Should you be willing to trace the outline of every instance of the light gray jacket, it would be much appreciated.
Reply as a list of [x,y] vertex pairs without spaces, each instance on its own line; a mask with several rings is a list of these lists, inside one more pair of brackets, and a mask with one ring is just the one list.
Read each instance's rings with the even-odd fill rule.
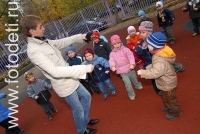
[[48,83],[44,80],[39,79],[35,79],[37,80],[32,83],[33,84],[28,85],[27,89],[27,93],[29,97],[35,99],[35,96],[39,94],[41,91],[46,90],[51,90],[52,89],[52,85]]
[[74,92],[78,87],[80,83],[79,84],[79,79],[85,79],[86,77],[86,65],[69,66],[63,58],[60,51],[58,50],[67,47],[71,44],[76,43],[84,43],[84,41],[82,38],[82,34],[72,36],[57,40],[48,40],[48,44],[47,42],[36,39],[37,38],[28,37],[27,54],[30,59],[42,72],[51,82],[54,90],[60,97],[64,97],[68,96]]

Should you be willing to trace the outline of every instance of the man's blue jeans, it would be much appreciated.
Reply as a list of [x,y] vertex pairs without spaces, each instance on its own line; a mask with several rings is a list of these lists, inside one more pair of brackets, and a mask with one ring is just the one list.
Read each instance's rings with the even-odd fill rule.
[[83,134],[86,129],[86,124],[90,122],[89,114],[91,102],[91,96],[90,94],[85,88],[82,84],[80,84],[76,91],[75,91],[70,95],[64,98],[71,107],[75,123],[78,134]]

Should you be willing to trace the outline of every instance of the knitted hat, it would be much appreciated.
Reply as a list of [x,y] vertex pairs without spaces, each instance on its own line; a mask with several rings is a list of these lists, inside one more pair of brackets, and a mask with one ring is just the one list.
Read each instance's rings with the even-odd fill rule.
[[159,7],[163,8],[163,3],[160,1],[159,0],[156,4],[156,8],[157,7],[161,6]]
[[26,72],[25,72],[24,76],[27,81],[29,80],[30,76],[34,75],[33,74],[33,73],[28,71]]
[[75,48],[71,45],[69,45],[65,51],[65,55],[68,55],[68,52],[71,51],[76,52]]
[[167,42],[166,37],[164,34],[165,33],[160,32],[156,32],[148,36],[147,41],[147,43],[153,47],[153,51],[154,50],[164,47]]
[[96,38],[100,39],[100,35],[99,32],[93,32],[91,37],[93,38],[91,39]]
[[144,11],[142,10],[141,10],[138,12],[138,16],[141,16],[146,17],[146,15]]
[[94,51],[93,53],[92,49],[88,48],[86,48],[84,52],[84,57],[85,55],[85,54],[89,53],[93,55],[94,58]]
[[110,38],[111,42],[111,45],[113,45],[113,44],[122,42],[119,36],[118,35],[115,35],[111,36],[111,40]]
[[154,26],[153,22],[149,21],[142,21],[139,27],[139,31],[140,30],[144,31],[142,30],[147,31],[148,31],[149,34],[152,34],[153,30],[153,24]]
[[134,26],[129,26],[127,29],[127,30],[129,34],[131,30],[135,30],[134,31],[136,30]]

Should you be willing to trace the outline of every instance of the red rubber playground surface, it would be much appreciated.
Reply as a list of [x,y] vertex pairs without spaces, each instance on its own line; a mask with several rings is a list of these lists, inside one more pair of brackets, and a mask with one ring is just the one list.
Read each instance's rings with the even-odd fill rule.
[[[177,55],[177,61],[183,64],[185,68],[185,72],[178,72],[178,81],[177,94],[179,102],[183,110],[182,116],[172,121],[167,120],[165,117],[166,113],[161,110],[163,106],[161,99],[153,90],[150,80],[142,79],[138,77],[142,83],[144,88],[141,90],[135,90],[137,96],[135,101],[131,101],[128,96],[122,81],[115,73],[111,73],[111,78],[117,88],[117,94],[114,98],[111,94],[107,100],[103,100],[102,94],[94,94],[92,97],[90,116],[92,118],[97,118],[101,121],[93,126],[87,126],[89,127],[98,129],[98,134],[200,134],[200,78],[199,80],[200,73],[199,68],[200,64],[199,60],[200,54],[200,35],[191,38],[193,31],[186,30],[182,26],[189,20],[188,13],[184,13],[179,9],[174,10],[174,11],[176,18],[174,26],[173,24],[173,29],[177,42],[172,47]],[[25,129],[24,134],[77,134],[75,126],[70,108],[63,98],[58,97],[53,90],[50,92],[54,95],[51,99],[55,107],[59,110],[58,113],[53,113],[53,120],[49,121],[47,117],[44,113],[41,107],[36,104],[35,101],[29,98],[28,97],[21,102],[18,107],[19,113],[15,115],[19,118],[18,124],[19,123],[20,128]],[[109,39],[111,35],[116,34],[120,35],[123,40],[125,40],[127,33],[126,29],[123,29],[105,36]],[[158,28],[156,18],[153,19],[155,26],[155,31],[159,31],[162,30]],[[91,44],[89,44],[79,51],[82,52],[87,47],[91,47]],[[4,129],[0,128],[0,133],[4,134]],[[135,25],[136,29],[139,25]]]

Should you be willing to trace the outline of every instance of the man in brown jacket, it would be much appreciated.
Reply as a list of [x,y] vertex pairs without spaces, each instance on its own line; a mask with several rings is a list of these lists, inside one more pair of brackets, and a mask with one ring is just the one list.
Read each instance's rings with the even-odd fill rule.
[[148,46],[150,53],[154,54],[153,55],[152,60],[152,64],[148,65],[145,70],[141,70],[137,71],[137,72],[139,76],[140,74],[141,78],[151,79],[155,79],[156,85],[159,89],[163,91],[162,96],[162,100],[165,106],[161,109],[164,111],[169,112],[166,116],[167,119],[172,120],[176,119],[179,116],[181,116],[182,112],[181,108],[178,102],[177,95],[176,97],[175,89],[177,85],[177,78],[175,70],[173,66],[174,61],[175,63],[176,56],[173,50],[168,46],[166,46],[166,41],[167,43],[166,37],[164,33],[158,32],[151,34],[147,39]]

